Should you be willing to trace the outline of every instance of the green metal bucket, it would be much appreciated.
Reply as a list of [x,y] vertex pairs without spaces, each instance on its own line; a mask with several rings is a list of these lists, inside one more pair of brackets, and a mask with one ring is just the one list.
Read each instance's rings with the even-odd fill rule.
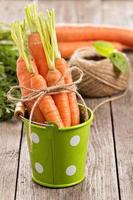
[[[51,124],[47,124],[47,126],[40,126],[32,123],[31,127],[32,133],[31,137],[29,137],[28,132],[28,121],[25,117],[23,120],[27,137],[28,144],[30,156],[32,171],[32,179],[37,183],[41,185],[53,188],[58,188],[71,186],[80,183],[85,177],[85,168],[88,142],[90,134],[90,126],[92,122],[93,118],[93,113],[88,107],[89,119],[85,122],[84,122],[79,125],[67,128],[62,128],[58,129],[57,125]],[[30,139],[30,138],[32,138],[32,143]]]

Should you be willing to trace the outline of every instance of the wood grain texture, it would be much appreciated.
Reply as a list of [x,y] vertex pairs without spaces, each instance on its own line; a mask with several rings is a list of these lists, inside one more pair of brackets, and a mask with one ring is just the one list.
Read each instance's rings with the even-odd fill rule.
[[5,0],[0,0],[0,21],[11,22],[17,20],[21,20],[23,17],[23,13],[22,11],[25,5],[26,5],[26,1],[21,1]]
[[[39,9],[44,12],[47,9],[54,8],[57,14],[56,19],[57,19],[58,22],[72,22],[70,23],[78,22],[82,22],[80,21],[91,23],[100,23],[101,15],[100,9],[101,7],[101,0],[94,0],[96,1],[90,0],[80,0],[45,0],[39,0]],[[15,20],[19,20],[23,19],[23,11],[25,6],[29,1],[29,3],[33,2],[29,0],[24,1],[26,0],[0,0],[0,10],[1,15],[0,16],[0,21],[11,22]],[[84,14],[85,12],[87,15],[87,17],[85,21]],[[78,12],[77,18],[75,18],[75,17]],[[81,11],[83,11],[82,8],[84,9],[84,12]],[[58,15],[58,12],[59,13],[61,14]]]
[[110,24],[120,26],[128,27],[133,28],[133,19],[132,21],[133,15],[133,8],[132,10],[133,5],[133,1],[129,0],[124,1],[114,0],[110,1],[108,1],[102,2],[103,19],[103,23],[106,24]]
[[[132,72],[131,79],[131,80],[128,93],[125,97],[120,100],[111,103],[112,111],[112,116],[114,131],[114,136],[116,147],[116,151],[118,170],[118,175],[120,186],[120,195],[122,200],[132,200],[133,198],[133,74]],[[110,1],[112,2],[104,2],[103,6],[104,10],[103,14],[105,24],[106,22],[111,23],[117,25],[124,26],[132,28],[133,27],[133,23],[132,19],[133,13],[132,6],[133,8],[133,2],[131,1],[117,1],[117,7],[115,1]],[[133,53],[131,52],[129,53],[128,54],[129,58],[131,61],[131,66],[133,66]],[[124,10],[124,15],[123,13]],[[122,17],[117,17],[120,16]]]
[[[117,183],[115,162],[113,141],[112,132],[112,128],[110,114],[110,108],[108,103],[101,109],[96,113],[96,119],[93,125],[91,133],[91,140],[89,148],[88,155],[86,173],[86,178],[84,182],[80,184],[70,188],[62,189],[50,189],[42,187],[32,182],[31,177],[31,173],[29,164],[27,146],[25,136],[23,138],[21,152],[20,161],[18,182],[16,199],[19,200],[31,199],[48,200],[84,200],[88,199],[93,200],[115,200],[119,199],[118,196],[118,192]],[[60,22],[87,22],[87,21],[91,22],[100,23],[101,19],[100,1],[81,1],[74,1],[70,0],[64,1],[52,1],[45,1],[42,5],[40,1],[40,7],[42,11],[49,6],[49,8],[54,7],[57,13],[57,21]],[[102,100],[87,100],[87,105],[94,106]],[[95,10],[95,8],[100,8],[93,12],[92,10]]]
[[[118,171],[120,186],[121,199],[124,200],[132,200],[133,198],[133,72],[129,90],[126,96],[120,100],[112,103],[112,114],[114,129],[114,133],[116,145],[116,149],[118,166]],[[131,54],[127,54],[131,61],[131,62],[133,66],[133,54],[129,55]]]
[[18,165],[19,149],[21,133],[21,123],[17,123],[16,120],[11,120],[7,122],[1,122],[0,125],[0,199],[3,200],[9,200],[7,199],[13,200],[14,198],[16,184],[17,170]]
[[[19,151],[21,135],[21,122],[17,123],[17,121],[13,119],[13,120],[5,122],[1,122],[0,125],[0,199],[3,200],[13,200],[15,195],[16,185],[17,174],[19,155]],[[15,4],[14,2],[12,5],[12,1],[7,1],[1,0],[0,3],[0,21],[10,22],[17,19],[17,16],[20,16],[20,20],[22,18],[20,10],[22,5],[26,3],[23,1],[16,9]]]

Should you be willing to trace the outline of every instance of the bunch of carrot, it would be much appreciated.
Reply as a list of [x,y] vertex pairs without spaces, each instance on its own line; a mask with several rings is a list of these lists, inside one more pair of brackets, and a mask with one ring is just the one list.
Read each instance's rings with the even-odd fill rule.
[[62,26],[57,26],[56,31],[59,44],[59,48],[63,57],[66,58],[70,57],[74,51],[78,48],[83,47],[92,46],[93,41],[98,40],[111,41],[114,46],[114,47],[120,51],[122,51],[128,48],[133,48],[133,31],[132,29],[120,28],[105,26],[99,26],[89,25],[79,26],[75,25],[73,26],[66,25]]
[[[25,9],[25,19],[23,23],[19,22],[13,22],[11,31],[12,37],[16,44],[18,48],[20,56],[17,62],[17,75],[20,85],[25,87],[37,90],[43,89],[49,86],[54,86],[58,84],[63,84],[72,83],[72,77],[70,72],[66,74],[66,72],[68,68],[67,62],[62,58],[59,50],[56,36],[55,23],[55,14],[54,10],[48,11],[46,17],[43,16],[43,14],[38,12],[37,4],[33,4],[31,5],[27,5]],[[80,123],[80,116],[79,109],[76,96],[74,92],[67,92],[63,91],[63,92],[51,95],[44,95],[39,101],[33,114],[33,119],[34,121],[43,123],[45,121],[56,123],[59,128],[77,125]],[[36,100],[35,100],[25,102],[25,105],[29,113],[29,114]],[[26,96],[30,94],[29,90],[21,89],[22,96]],[[65,75],[67,75],[63,78],[60,78]]]

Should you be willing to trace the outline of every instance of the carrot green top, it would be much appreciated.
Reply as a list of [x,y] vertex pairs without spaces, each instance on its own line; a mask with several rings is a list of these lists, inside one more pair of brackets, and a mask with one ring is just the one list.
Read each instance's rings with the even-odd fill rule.
[[56,59],[61,57],[60,53],[58,49],[58,45],[57,40],[55,26],[55,11],[53,10],[47,10],[46,17],[40,12],[38,12],[38,8],[37,4],[34,3],[33,5],[27,5],[27,7],[25,9],[25,13],[26,21],[28,24],[31,32],[35,32],[34,31],[39,33],[40,37],[45,53],[49,69],[54,70],[55,68],[55,59]]
[[40,36],[41,40],[45,53],[49,69],[53,70],[55,67],[54,51],[53,47],[51,43],[52,39],[49,34],[48,29],[46,27],[45,20],[42,14],[43,13],[39,13],[38,18],[36,18],[36,27]]
[[26,63],[27,69],[30,73],[34,73],[33,72],[31,65],[31,60],[30,55],[26,46],[26,36],[25,32],[26,30],[25,23],[23,23],[19,21],[12,23],[11,28],[11,35],[19,51],[20,56],[24,59],[25,63]]
[[47,16],[48,20],[45,20],[45,23],[49,33],[51,40],[51,42],[54,52],[55,59],[60,58],[61,58],[61,57],[58,47],[56,32],[55,21],[55,13],[54,9],[50,11],[48,9],[47,12]]
[[25,20],[28,25],[29,29],[31,33],[36,32],[37,32],[37,30],[35,24],[35,16],[36,16],[38,12],[38,8],[37,4],[33,3],[32,5],[30,4],[28,4],[25,8]]

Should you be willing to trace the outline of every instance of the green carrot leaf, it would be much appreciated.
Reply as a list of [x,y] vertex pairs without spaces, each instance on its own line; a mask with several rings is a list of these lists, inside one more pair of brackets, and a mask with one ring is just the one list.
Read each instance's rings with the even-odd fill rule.
[[110,59],[113,64],[118,70],[124,74],[128,71],[129,65],[128,59],[127,58],[123,53],[119,52],[115,52],[110,55]]
[[101,41],[97,41],[93,43],[93,47],[97,50],[95,51],[101,55],[102,56],[107,57],[111,56],[109,55],[112,54],[115,50],[114,46],[109,42]]
[[26,42],[27,44],[26,40],[27,42],[26,29],[25,22],[18,21],[11,24],[11,34],[12,38],[14,41],[18,49],[20,55],[21,55],[25,62],[27,67],[27,70],[31,73],[33,73],[33,70],[31,64],[31,59],[29,51],[27,48],[27,46]]
[[19,55],[18,56],[18,51],[14,43],[11,38],[11,34],[10,25],[0,22],[0,122],[6,120],[10,119],[13,115],[15,107],[15,105],[7,100],[6,94],[10,87],[17,84],[16,69],[16,61]]

